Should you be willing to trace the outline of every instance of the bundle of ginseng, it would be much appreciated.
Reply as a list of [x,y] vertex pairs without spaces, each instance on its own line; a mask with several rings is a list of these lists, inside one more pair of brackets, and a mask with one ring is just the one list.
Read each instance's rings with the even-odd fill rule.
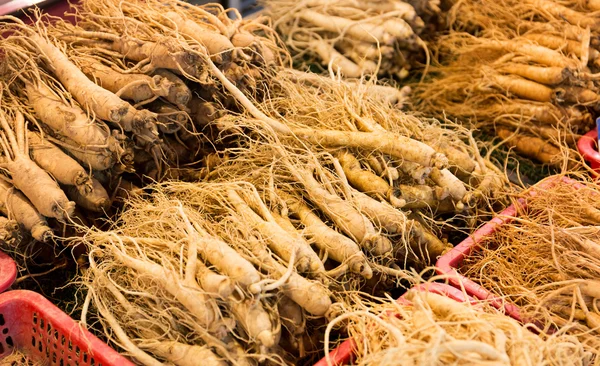
[[[588,351],[577,338],[560,331],[552,335],[536,335],[529,326],[523,326],[513,319],[483,303],[460,303],[439,294],[410,290],[402,301],[368,301],[358,302],[329,324],[330,329],[342,322],[346,325],[349,335],[356,343],[354,365],[397,365],[399,360],[408,365],[486,364],[503,365],[591,365],[600,355],[598,349]],[[325,338],[325,355],[329,348],[329,339]]]
[[[69,200],[66,195],[51,174],[56,173],[64,173],[57,178],[68,180],[70,184],[83,190],[90,188],[91,179],[77,163],[64,154],[60,157],[54,156],[39,156],[39,146],[26,127],[26,118],[20,109],[14,107],[17,103],[12,102],[13,98],[4,96],[9,92],[0,84],[2,107],[0,111],[0,130],[2,153],[1,165],[6,175],[3,175],[0,184],[1,197],[0,202],[0,212],[9,219],[17,222],[37,240],[46,242],[52,235],[52,231],[46,221],[45,217],[53,218],[64,222],[74,213],[75,203]],[[56,171],[43,168],[47,165],[57,167]],[[4,225],[5,230],[11,226],[14,230],[14,225]],[[67,158],[62,161],[56,161],[57,158]],[[68,167],[74,167],[74,171],[70,171]]]
[[439,213],[464,211],[477,206],[489,198],[493,198],[504,183],[503,177],[489,161],[481,157],[477,147],[467,131],[450,124],[443,125],[438,122],[403,113],[389,103],[382,101],[372,84],[351,84],[314,75],[309,78],[297,77],[298,73],[278,69],[275,75],[268,79],[269,98],[262,103],[255,104],[231,87],[231,92],[249,112],[239,117],[232,115],[220,118],[210,123],[217,129],[234,131],[219,137],[234,136],[242,140],[245,127],[267,135],[275,134],[275,139],[285,146],[303,146],[316,153],[328,153],[336,159],[352,187],[379,200],[383,199],[396,208],[423,209]]
[[526,198],[526,207],[518,209],[517,218],[510,223],[503,224],[497,231],[482,242],[484,250],[469,257],[461,271],[467,277],[519,307],[521,316],[525,319],[535,321],[549,329],[556,327],[580,339],[587,349],[596,351],[600,349],[598,334],[600,330],[600,315],[597,304],[600,298],[600,239],[600,190],[596,184],[583,178],[573,183],[555,182],[551,187],[542,189],[534,186],[535,196],[524,192],[521,197]]
[[214,365],[229,364],[242,365],[267,360],[275,364],[291,363],[310,344],[303,345],[306,317],[321,319],[329,309],[331,302],[322,262],[299,232],[293,235],[264,214],[269,212],[252,186],[246,183],[186,183],[173,181],[152,187],[152,195],[131,197],[121,215],[110,231],[93,230],[86,233],[84,241],[90,245],[90,268],[86,271],[84,281],[90,291],[88,295],[108,336],[123,350],[143,365],[157,365],[167,362],[177,365],[194,365],[201,358]]
[[600,69],[600,54],[597,42],[600,20],[588,1],[589,9],[575,2],[561,2],[548,0],[508,1],[477,0],[456,2],[449,14],[450,34],[440,37],[432,47],[440,56],[441,65],[434,68],[435,75],[429,82],[417,87],[415,98],[417,109],[431,115],[447,115],[464,120],[470,119],[474,125],[492,131],[520,154],[543,163],[561,166],[566,160],[575,158],[567,148],[573,148],[580,136],[592,127],[592,117],[600,99],[597,73]]
[[[142,173],[159,180],[165,167],[196,162],[201,158],[207,138],[198,132],[209,115],[216,114],[216,106],[237,108],[220,91],[220,87],[211,76],[212,71],[225,75],[246,93],[254,93],[259,82],[261,68],[280,63],[282,53],[275,43],[274,33],[262,23],[240,19],[230,20],[227,11],[218,5],[195,7],[182,3],[132,3],[119,7],[116,2],[84,2],[76,8],[77,26],[37,14],[39,20],[31,27],[13,17],[4,17],[0,27],[8,36],[2,39],[2,104],[15,109],[7,112],[7,125],[1,125],[6,137],[4,149],[5,162],[10,176],[25,157],[51,176],[48,182],[64,191],[59,199],[52,199],[56,207],[45,207],[33,190],[27,193],[29,185],[12,176],[13,184],[25,194],[36,215],[26,210],[16,211],[13,196],[7,194],[2,206],[6,215],[13,217],[39,240],[47,239],[51,233],[41,216],[63,219],[73,213],[72,200],[80,209],[105,213],[118,187],[136,188],[127,179],[138,181]],[[217,50],[212,47],[217,43],[195,39],[194,35],[221,40],[224,48]],[[191,30],[175,24],[175,19],[184,22]],[[194,27],[201,27],[204,31],[193,31]],[[152,13],[159,19],[149,20]]]
[[297,63],[319,63],[325,68],[349,78],[358,78],[365,74],[393,76],[401,79],[407,77],[411,68],[418,62],[424,62],[428,56],[427,47],[419,36],[425,27],[421,14],[428,17],[440,11],[438,5],[440,1],[417,1],[379,0],[357,1],[352,0],[336,1],[322,1],[306,0],[299,3],[287,0],[263,0],[266,11],[274,20],[274,26],[294,55]]

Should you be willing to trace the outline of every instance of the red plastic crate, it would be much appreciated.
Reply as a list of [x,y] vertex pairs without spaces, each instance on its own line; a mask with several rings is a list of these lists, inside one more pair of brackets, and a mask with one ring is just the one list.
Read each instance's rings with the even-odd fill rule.
[[[329,359],[325,357],[317,362],[314,366],[338,366],[351,364],[354,358],[354,351],[356,347],[356,342],[352,339],[348,339],[341,344],[329,353]],[[410,290],[429,292],[446,296],[458,302],[467,302],[469,298],[460,290],[445,284],[432,282],[419,285]],[[404,299],[404,294],[396,301],[403,303],[407,303],[408,301]]]
[[590,167],[598,173],[597,176],[600,177],[600,153],[598,145],[598,129],[594,129],[589,132],[579,139],[577,146],[579,151],[585,160],[589,163]]
[[17,275],[17,268],[16,264],[13,259],[4,252],[0,251],[0,292],[4,292],[11,287],[15,280]]
[[[458,270],[462,265],[467,257],[481,248],[480,243],[486,238],[495,233],[501,225],[509,223],[517,216],[517,205],[523,208],[526,208],[526,200],[521,198],[515,204],[508,207],[497,216],[491,220],[447,253],[440,257],[436,264],[436,269],[437,273],[446,276],[449,283],[457,288],[464,288],[467,294],[477,299],[489,301],[492,305],[498,309],[504,309],[505,313],[520,322],[524,322],[520,315],[519,308],[512,304],[508,303],[473,281],[460,274]],[[557,184],[566,184],[571,185],[575,190],[584,186],[569,178],[561,176],[553,176],[535,185],[530,192],[530,196],[535,196],[541,190],[547,189]]]
[[43,362],[48,365],[74,366],[133,366],[133,364],[83,328],[66,314],[41,295],[34,292],[23,290],[15,290],[0,294],[0,360],[8,355],[15,349],[26,355],[28,359],[34,362]]

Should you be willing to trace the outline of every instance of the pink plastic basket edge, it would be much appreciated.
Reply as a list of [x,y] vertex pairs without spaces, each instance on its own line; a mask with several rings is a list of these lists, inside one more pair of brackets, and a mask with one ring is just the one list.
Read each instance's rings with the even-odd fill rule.
[[586,161],[590,164],[591,168],[595,170],[600,174],[600,152],[595,149],[596,142],[598,138],[598,133],[597,129],[593,129],[580,138],[577,144],[578,149],[581,154]]
[[[474,232],[471,236],[464,240],[447,253],[440,257],[436,263],[436,273],[447,276],[448,283],[459,289],[464,288],[468,295],[481,300],[489,301],[492,305],[498,309],[504,309],[506,314],[520,322],[525,322],[522,318],[518,307],[502,300],[502,299],[473,281],[460,274],[457,269],[463,262],[465,258],[477,249],[477,245],[486,237],[492,234],[502,225],[508,223],[515,218],[517,211],[515,205],[511,205],[479,229]],[[530,196],[537,194],[537,190],[549,188],[556,184],[561,183],[571,185],[576,189],[580,189],[584,186],[569,177],[560,176],[552,176],[537,184],[533,188],[530,192]],[[519,199],[517,203],[522,207],[526,207],[526,199]]]
[[17,268],[16,264],[12,258],[4,252],[0,251],[0,293],[5,291],[12,286],[16,278],[17,274]]
[[[121,355],[88,331],[84,329],[69,316],[53,304],[41,294],[27,290],[13,290],[0,294],[0,307],[6,304],[13,302],[21,303],[25,302],[39,314],[40,318],[51,321],[55,329],[61,331],[74,345],[78,345],[83,349],[88,349],[93,357],[101,363],[108,366],[134,366],[134,364]],[[31,344],[27,343],[28,347]]]
[[[353,361],[354,355],[354,351],[356,347],[356,343],[353,339],[349,339],[343,342],[329,353],[329,359],[330,363],[328,363],[328,358],[324,357],[313,365],[316,366],[337,366],[346,365]],[[430,292],[446,296],[461,303],[472,300],[460,290],[456,288],[442,283],[432,282],[430,283],[419,284],[408,291],[419,291]],[[408,302],[404,298],[405,294],[395,301],[402,302]]]

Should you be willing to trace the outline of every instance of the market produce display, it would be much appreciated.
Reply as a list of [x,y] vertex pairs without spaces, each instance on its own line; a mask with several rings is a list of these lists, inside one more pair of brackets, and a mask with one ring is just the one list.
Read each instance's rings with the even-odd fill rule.
[[427,45],[419,36],[427,27],[429,18],[440,13],[439,1],[405,1],[383,0],[361,1],[350,0],[338,1],[320,1],[308,0],[297,2],[286,0],[264,0],[266,13],[273,18],[273,25],[282,37],[298,63],[312,63],[321,64],[324,69],[339,72],[347,78],[359,78],[365,74],[392,76],[402,79],[407,77],[410,71],[416,64],[429,58]]
[[[436,261],[512,199],[530,194],[509,183],[503,163],[489,159],[494,146],[477,140],[474,127],[492,130],[522,153],[581,177],[572,148],[596,112],[595,13],[585,13],[582,5],[546,1],[488,4],[487,0],[456,2],[444,22],[445,5],[435,1],[300,2],[266,1],[266,12],[247,19],[217,4],[197,6],[176,0],[85,0],[71,7],[70,22],[33,11],[31,26],[12,16],[0,16],[0,145],[2,169],[0,183],[0,234],[3,248],[18,256],[20,270],[32,259],[73,255],[49,270],[69,272],[70,312],[80,317],[81,324],[136,363],[146,365],[196,365],[200,360],[213,365],[300,364],[316,361],[334,340],[350,337],[363,346],[357,351],[358,364],[392,364],[400,358],[415,365],[478,362],[501,364],[596,364],[600,358],[597,334],[600,324],[596,301],[600,189],[583,177],[577,189],[560,184],[536,195],[514,222],[496,233],[479,255],[470,257],[462,273],[521,307],[534,324],[522,324],[481,304],[466,305],[432,294],[409,292],[404,303],[387,300],[434,273]],[[381,77],[426,81],[401,88]],[[44,273],[28,273],[16,282],[36,281]],[[445,22],[452,28],[441,36]]]
[[430,46],[440,58],[440,64],[432,68],[433,75],[430,81],[417,87],[414,96],[416,109],[434,115],[446,115],[471,123],[476,127],[491,131],[522,155],[542,163],[563,166],[576,159],[573,149],[578,139],[593,127],[593,118],[599,99],[597,81],[598,65],[598,13],[594,12],[593,3],[562,2],[547,0],[515,1],[483,1],[457,1],[448,12],[449,34],[441,36]]
[[368,302],[358,303],[331,323],[345,322],[349,332],[356,341],[356,358],[352,364],[361,365],[396,365],[400,359],[404,363],[412,365],[483,364],[514,365],[539,365],[543,364],[564,365],[585,365],[598,356],[597,351],[588,353],[577,338],[560,332],[552,335],[536,335],[517,322],[492,308],[484,302],[474,303],[460,303],[439,294],[410,290],[405,297],[406,301],[388,301],[381,303]]

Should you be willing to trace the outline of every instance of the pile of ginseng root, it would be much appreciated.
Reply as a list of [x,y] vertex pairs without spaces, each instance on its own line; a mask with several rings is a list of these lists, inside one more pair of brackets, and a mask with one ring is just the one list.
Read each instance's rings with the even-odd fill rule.
[[401,300],[373,301],[364,300],[356,304],[330,323],[330,328],[339,323],[344,324],[355,343],[353,365],[396,365],[400,362],[404,365],[528,365],[591,365],[599,355],[598,349],[588,351],[577,338],[561,331],[548,335],[534,333],[535,329],[531,324],[525,326],[493,308],[484,302],[461,303],[441,295],[411,289]]
[[588,350],[600,351],[600,312],[598,306],[600,298],[600,189],[593,182],[582,178],[572,183],[559,183],[545,189],[532,187],[536,195],[530,196],[527,191],[522,195],[526,200],[526,206],[518,209],[517,217],[508,224],[504,224],[481,244],[484,250],[469,257],[460,272],[507,301],[520,307],[520,316],[529,321],[535,321],[545,327],[546,331],[555,329],[577,337]]
[[2,149],[2,167],[5,174],[0,182],[1,212],[18,223],[38,241],[47,241],[55,234],[46,219],[66,221],[104,215],[119,194],[143,183],[140,177],[162,179],[166,166],[205,165],[202,159],[207,150],[214,151],[208,132],[200,133],[208,118],[235,106],[233,101],[222,93],[214,75],[226,79],[235,90],[257,95],[256,84],[260,82],[261,69],[281,63],[285,55],[277,45],[274,33],[262,23],[229,17],[230,12],[215,4],[197,8],[176,0],[168,3],[152,2],[118,4],[112,1],[92,2],[82,2],[76,9],[77,26],[47,16],[39,17],[34,25],[26,25],[18,19],[8,16],[2,18],[1,29],[2,68],[0,77]]
[[455,2],[448,14],[449,33],[441,36],[430,46],[437,55],[439,64],[433,66],[430,81],[416,87],[414,102],[417,109],[429,115],[439,116],[446,115],[472,124],[500,138],[521,155],[542,163],[557,166],[568,165],[577,158],[572,152],[579,137],[593,127],[593,115],[597,110],[600,99],[598,79],[600,68],[599,34],[600,13],[594,11],[594,2],[539,0],[515,1],[470,0]]
[[[436,122],[417,119],[373,98],[368,87],[357,88],[332,79],[313,77],[308,85],[282,71],[269,82],[270,99],[256,105],[255,117],[251,113],[225,115],[210,123],[220,131],[216,143],[237,138],[236,144],[215,155],[219,162],[203,169],[201,182],[170,180],[133,193],[108,231],[88,230],[78,242],[88,245],[90,266],[81,281],[88,291],[88,302],[98,309],[98,318],[111,342],[141,363],[151,365],[166,361],[179,365],[193,364],[198,357],[238,364],[268,361],[277,364],[294,364],[302,357],[318,354],[332,303],[348,303],[347,292],[363,291],[378,294],[394,286],[399,279],[410,279],[410,270],[424,268],[453,246],[439,239],[445,229],[430,219],[442,213],[470,218],[479,206],[485,207],[502,188],[504,179],[482,159],[469,157],[475,149],[457,140],[460,130],[445,130]],[[434,138],[453,156],[455,176],[450,170],[416,165],[422,173],[414,177],[415,170],[404,171],[400,153],[425,165],[433,157],[423,142]],[[368,138],[373,132],[356,131],[368,125],[378,129],[377,140]],[[405,145],[384,142],[393,136]],[[379,163],[385,180],[375,173]],[[285,128],[293,129],[294,135],[279,132]],[[474,169],[460,169],[469,163]]]
[[430,18],[439,14],[439,1],[408,1],[380,0],[356,1],[352,0],[336,1],[330,0],[326,1],[304,0],[298,2],[287,0],[262,0],[267,13],[273,20],[273,25],[293,54],[296,63],[305,65],[320,64],[325,68],[349,78],[358,78],[364,75],[379,75],[402,79],[408,76],[411,69],[417,64],[428,60],[429,55],[426,44],[419,36],[428,27]]

